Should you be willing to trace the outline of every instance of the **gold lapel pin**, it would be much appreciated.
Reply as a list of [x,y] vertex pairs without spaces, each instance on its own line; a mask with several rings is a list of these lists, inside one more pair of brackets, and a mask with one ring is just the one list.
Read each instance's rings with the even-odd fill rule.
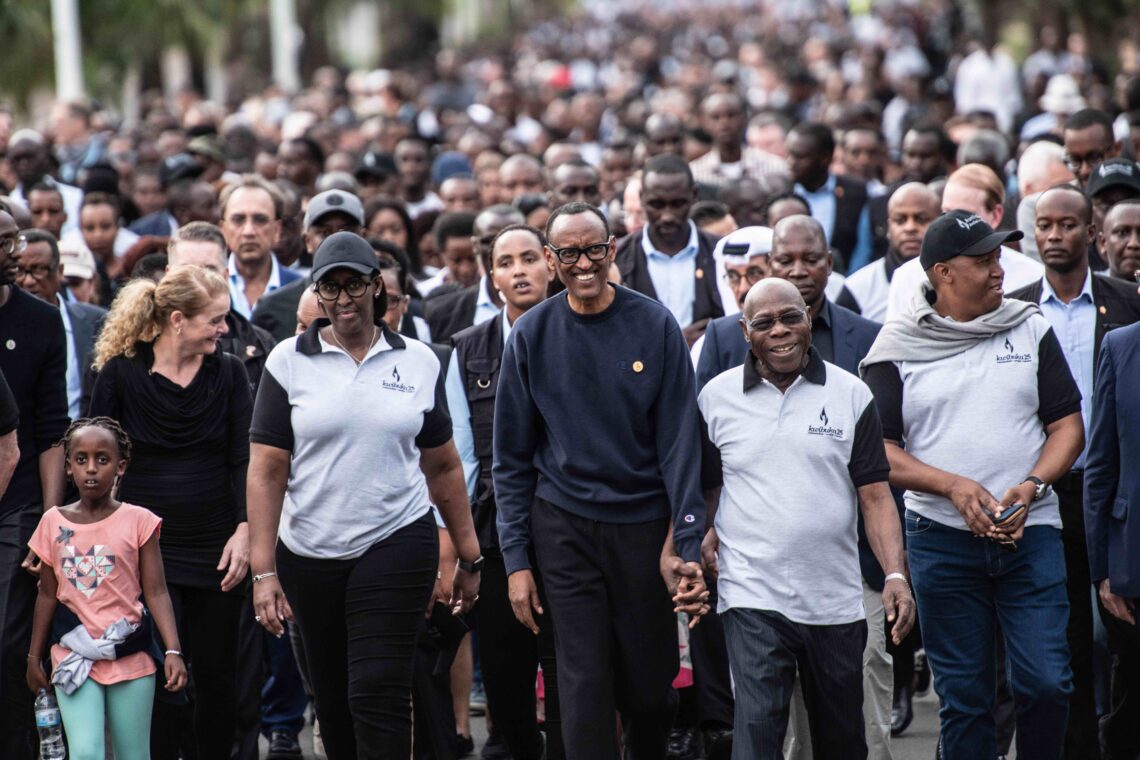
[[639,360],[632,363],[632,368],[635,373],[641,373],[644,369],[644,364]]
[[1107,311],[1105,306],[1101,305],[1098,310],[1101,315],[1105,315]]
[[698,268],[695,271],[695,276],[698,280],[703,278],[704,276],[704,272],[702,269]]

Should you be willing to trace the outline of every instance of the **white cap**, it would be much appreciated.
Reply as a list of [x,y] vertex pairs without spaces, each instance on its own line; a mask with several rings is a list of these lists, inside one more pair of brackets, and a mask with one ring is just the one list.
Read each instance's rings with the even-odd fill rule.
[[719,240],[714,251],[714,257],[733,263],[745,263],[749,258],[759,255],[768,255],[772,250],[773,232],[770,228],[761,226],[750,226],[737,229]]
[[64,277],[73,277],[83,279],[92,279],[96,273],[96,264],[93,254],[83,243],[64,241],[59,244],[60,256]]

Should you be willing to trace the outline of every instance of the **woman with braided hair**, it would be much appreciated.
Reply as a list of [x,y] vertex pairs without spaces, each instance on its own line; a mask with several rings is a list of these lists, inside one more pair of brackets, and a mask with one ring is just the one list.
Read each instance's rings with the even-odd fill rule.
[[[161,550],[170,596],[193,687],[192,717],[185,706],[156,701],[150,752],[156,760],[174,760],[180,753],[203,758],[228,757],[234,734],[237,623],[243,607],[248,561],[245,490],[251,408],[249,385],[241,360],[218,351],[217,340],[227,332],[225,317],[230,307],[227,283],[218,273],[190,265],[167,273],[159,283],[138,279],[120,289],[94,351],[97,374],[89,413],[117,419],[133,441],[132,467],[121,478],[119,498],[148,507],[164,521]],[[192,718],[193,732],[182,730]]]

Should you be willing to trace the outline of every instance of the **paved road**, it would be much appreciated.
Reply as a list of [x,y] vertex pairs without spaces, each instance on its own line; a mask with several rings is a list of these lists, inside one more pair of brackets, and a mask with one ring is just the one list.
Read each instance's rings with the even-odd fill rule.
[[[903,735],[892,740],[892,753],[894,760],[930,760],[934,758],[938,727],[937,713],[938,703],[932,691],[926,695],[918,698],[914,702],[915,718],[911,726]],[[476,758],[486,737],[485,726],[483,718],[472,718],[472,727],[476,742]],[[324,756],[313,754],[311,730],[308,726],[301,738],[306,760],[323,760]],[[264,741],[262,745],[264,758],[266,747]]]

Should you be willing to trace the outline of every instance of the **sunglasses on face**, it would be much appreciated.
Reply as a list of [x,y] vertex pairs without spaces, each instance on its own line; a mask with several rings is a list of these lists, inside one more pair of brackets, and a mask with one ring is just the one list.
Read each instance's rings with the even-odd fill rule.
[[806,321],[807,317],[806,311],[799,309],[778,315],[776,318],[764,317],[759,317],[751,321],[742,320],[751,332],[767,332],[771,330],[777,322],[787,327],[792,327],[801,324]]

